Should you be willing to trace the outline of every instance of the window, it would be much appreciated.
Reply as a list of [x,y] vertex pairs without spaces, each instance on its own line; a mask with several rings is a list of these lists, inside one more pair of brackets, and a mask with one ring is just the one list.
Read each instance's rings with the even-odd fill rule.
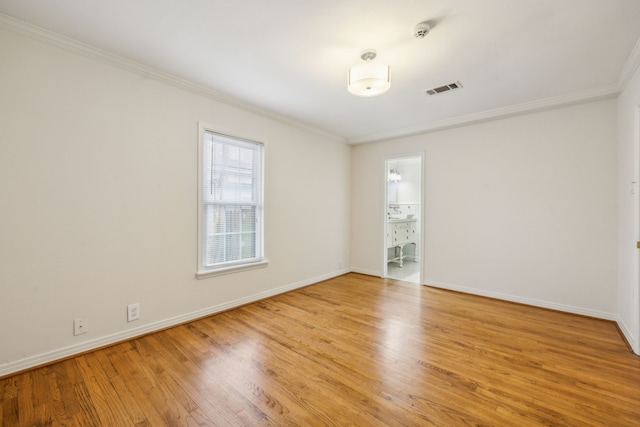
[[199,263],[197,276],[200,278],[228,272],[265,266],[263,252],[263,144],[223,134],[201,127],[199,158],[200,166],[199,181]]

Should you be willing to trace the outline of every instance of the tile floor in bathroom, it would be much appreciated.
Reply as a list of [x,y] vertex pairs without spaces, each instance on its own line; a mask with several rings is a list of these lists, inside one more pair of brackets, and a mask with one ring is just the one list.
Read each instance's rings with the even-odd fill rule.
[[394,279],[415,283],[420,283],[420,263],[416,261],[408,260],[404,259],[403,267],[399,267],[397,262],[389,262],[387,266],[387,276]]

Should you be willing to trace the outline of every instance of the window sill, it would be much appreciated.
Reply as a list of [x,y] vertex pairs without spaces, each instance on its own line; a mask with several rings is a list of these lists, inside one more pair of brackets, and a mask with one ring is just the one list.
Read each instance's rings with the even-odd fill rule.
[[267,267],[269,263],[268,259],[263,261],[229,267],[212,270],[208,270],[200,271],[196,272],[196,278],[201,279],[240,272],[250,270]]

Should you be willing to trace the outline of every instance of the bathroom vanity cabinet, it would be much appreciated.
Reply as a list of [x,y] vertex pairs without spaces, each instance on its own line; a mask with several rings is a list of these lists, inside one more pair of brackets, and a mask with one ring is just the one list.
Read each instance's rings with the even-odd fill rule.
[[403,260],[406,256],[404,254],[404,246],[411,244],[416,245],[418,237],[416,231],[416,219],[392,219],[388,221],[387,232],[387,248],[394,248],[394,257],[387,260],[390,262],[397,262],[400,268],[403,266]]

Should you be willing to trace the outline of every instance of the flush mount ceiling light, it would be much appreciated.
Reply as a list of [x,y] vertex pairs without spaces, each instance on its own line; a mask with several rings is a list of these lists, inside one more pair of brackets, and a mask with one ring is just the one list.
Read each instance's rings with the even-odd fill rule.
[[348,91],[355,96],[366,97],[373,97],[385,93],[390,87],[389,66],[379,63],[373,63],[372,61],[376,56],[376,52],[372,50],[367,50],[360,55],[364,63],[350,68],[348,76]]

